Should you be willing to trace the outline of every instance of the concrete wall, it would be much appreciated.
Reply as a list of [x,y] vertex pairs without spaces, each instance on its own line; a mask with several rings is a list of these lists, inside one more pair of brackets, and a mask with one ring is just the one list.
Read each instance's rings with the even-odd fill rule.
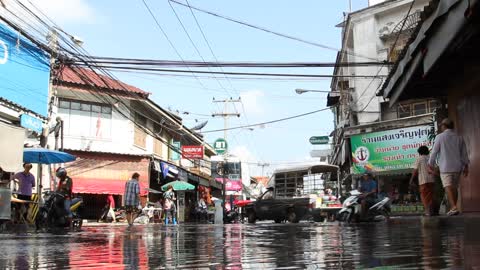
[[[475,70],[471,69],[463,74],[463,78],[456,78],[448,88],[448,110],[449,118],[455,121],[457,132],[464,137],[469,155],[470,163],[470,172],[467,178],[462,176],[460,187],[461,208],[463,212],[480,212],[480,180],[480,153],[480,142],[478,139],[480,136],[480,95],[478,92],[480,85],[480,80],[477,75],[479,70]],[[463,82],[459,84],[456,82]]]
[[[353,62],[371,61],[374,59],[382,61],[387,59],[390,47],[394,42],[396,36],[384,38],[384,34],[389,34],[394,28],[406,15],[410,6],[411,0],[395,1],[391,3],[357,13],[351,14],[351,22],[349,26],[353,34],[349,36],[352,40],[346,42],[348,44],[353,41],[353,52],[356,56],[351,57]],[[358,120],[358,124],[364,124],[380,120],[380,116],[381,110],[380,106],[381,98],[375,96],[383,81],[381,79],[363,78],[353,78],[349,80],[350,87],[354,88],[353,96],[353,100],[351,108],[357,114]],[[382,75],[387,75],[389,71],[386,66],[371,66],[369,67],[355,67],[349,69],[349,74],[373,76]],[[421,11],[428,2],[427,0],[422,0],[416,2],[411,12]],[[371,1],[370,5],[377,4],[385,1]]]
[[[131,105],[131,101],[127,99],[122,100],[123,104],[119,104],[110,98],[106,97],[99,98],[88,93],[75,91],[68,89],[57,89],[58,93],[58,97],[73,100],[87,101],[105,104],[116,104],[112,110],[112,114],[111,121],[106,121],[101,124],[108,124],[111,130],[110,134],[99,137],[93,136],[85,136],[71,135],[79,132],[65,132],[64,141],[64,148],[76,150],[86,150],[98,152],[124,153],[131,154],[153,154],[154,150],[154,137],[147,135],[145,148],[141,148],[134,145],[134,132],[135,126],[134,121],[134,113],[129,108]],[[62,109],[56,109],[58,115],[64,119],[65,125],[71,130],[77,131],[86,128],[73,121],[69,121],[68,117],[62,111]],[[159,158],[168,159],[169,154],[167,145],[163,145],[162,154]],[[153,129],[153,123],[147,119],[147,125],[148,129]],[[49,139],[49,143],[52,147],[54,143],[54,138],[52,134]],[[172,137],[166,137],[165,140],[169,141]],[[84,116],[85,119],[91,118],[88,116]],[[81,118],[77,117],[77,121]]]

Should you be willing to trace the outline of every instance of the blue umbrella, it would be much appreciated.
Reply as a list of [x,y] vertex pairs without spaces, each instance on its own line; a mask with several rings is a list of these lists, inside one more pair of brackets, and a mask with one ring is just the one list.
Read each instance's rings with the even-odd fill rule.
[[74,161],[76,157],[70,154],[64,152],[46,149],[44,148],[25,148],[23,158],[24,163],[48,164],[52,164],[63,163]]

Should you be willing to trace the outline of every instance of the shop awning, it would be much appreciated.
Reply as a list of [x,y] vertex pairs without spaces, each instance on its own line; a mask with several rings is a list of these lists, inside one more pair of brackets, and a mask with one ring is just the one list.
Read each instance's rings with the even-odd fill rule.
[[5,171],[12,172],[16,172],[22,168],[23,160],[23,154],[25,135],[25,129],[17,127],[0,122],[0,148],[2,153],[0,156],[0,167]]
[[110,153],[106,153],[83,151],[68,151],[77,157],[76,161],[65,164],[69,175],[73,180],[73,193],[102,194],[124,195],[125,182],[130,179],[135,172],[140,174],[140,179],[141,195],[147,195],[149,170],[150,160],[142,156],[136,156]]
[[[464,32],[463,30],[469,19],[464,15],[469,9],[479,2],[478,1],[462,0],[444,0],[433,2],[433,5],[426,7],[423,14],[426,18],[419,26],[417,34],[412,36],[404,50],[401,58],[392,69],[380,92],[384,98],[389,98],[390,105],[394,104],[400,97],[408,87],[410,83],[416,79],[419,81],[424,81],[426,77],[437,63],[439,59],[445,52],[450,44],[455,40],[459,40],[458,34]],[[414,92],[416,97],[426,90],[424,85],[423,87],[413,87],[409,90]],[[433,93],[438,95],[438,90],[434,86]],[[414,76],[418,73],[419,77]]]
[[[123,195],[125,190],[125,185],[126,181],[116,180],[111,179],[107,180],[106,179],[90,178],[73,178],[73,193],[92,194],[102,194]],[[147,195],[148,191],[147,187],[144,183],[140,182],[140,194],[143,196]]]

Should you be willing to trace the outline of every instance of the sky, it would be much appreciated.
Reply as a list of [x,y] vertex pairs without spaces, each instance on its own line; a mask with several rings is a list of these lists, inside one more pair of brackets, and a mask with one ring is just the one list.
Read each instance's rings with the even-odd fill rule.
[[[167,0],[145,0],[173,45],[169,43],[149,13],[142,0],[123,1],[105,0],[101,1],[87,0],[34,0],[33,2],[68,33],[81,38],[84,42],[83,46],[91,55],[116,57],[173,60],[201,60],[200,54],[206,61],[215,61],[189,9],[172,3],[172,5],[200,53],[195,50]],[[191,127],[208,120],[208,124],[202,131],[221,129],[225,126],[223,119],[209,117],[213,113],[220,113],[224,109],[222,105],[212,102],[213,98],[218,100],[241,97],[242,104],[230,105],[228,111],[241,113],[241,118],[229,118],[228,126],[233,127],[264,122],[326,108],[326,93],[295,94],[295,88],[329,90],[330,79],[304,80],[247,80],[227,79],[220,74],[215,78],[197,80],[192,77],[172,77],[122,73],[116,72],[116,76],[121,80],[151,93],[151,98],[161,106],[179,112],[186,126]],[[337,48],[341,48],[341,29],[334,26],[342,21],[344,12],[348,11],[348,0],[298,0],[294,1],[262,0],[223,1],[217,0],[188,0],[191,5],[296,37]],[[249,162],[270,163],[270,167],[265,168],[265,173],[271,173],[275,167],[310,160],[310,150],[323,148],[327,146],[313,146],[308,142],[311,136],[329,135],[333,130],[333,114],[329,109],[323,112],[279,123],[229,131],[227,137],[230,152]],[[218,61],[312,62],[335,62],[336,52],[280,37],[205,14],[193,11]],[[287,73],[332,74],[332,68],[256,69],[224,68],[225,71],[271,72]],[[223,136],[223,132],[205,134],[206,141],[210,143]],[[367,0],[353,0],[353,11],[367,6]],[[250,164],[251,175],[261,174],[262,167]]]

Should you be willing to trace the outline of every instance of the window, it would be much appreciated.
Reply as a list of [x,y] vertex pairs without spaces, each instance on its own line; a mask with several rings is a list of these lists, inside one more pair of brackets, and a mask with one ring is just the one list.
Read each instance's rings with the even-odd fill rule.
[[411,115],[411,105],[409,104],[399,104],[398,109],[398,118],[403,118],[412,116]]
[[59,102],[59,110],[58,112],[60,116],[64,121],[64,131],[67,136],[76,136],[94,138],[111,138],[112,109],[110,105],[89,102],[60,99]]
[[430,113],[434,113],[436,109],[440,108],[441,106],[440,102],[439,102],[436,100],[432,100],[430,101],[429,102],[429,111]]
[[144,128],[147,128],[147,118],[137,113],[136,115],[135,113],[135,118],[134,139],[134,145],[142,148],[146,148],[146,139],[147,135],[145,131],[144,132]]
[[426,114],[435,112],[436,109],[440,107],[440,105],[439,101],[435,100],[424,100],[426,101],[417,102],[411,103],[413,102],[399,104],[397,108],[398,116],[398,118],[403,118],[413,116]]
[[413,115],[419,115],[426,114],[427,112],[427,102],[421,102],[423,103],[419,103],[413,104]]

